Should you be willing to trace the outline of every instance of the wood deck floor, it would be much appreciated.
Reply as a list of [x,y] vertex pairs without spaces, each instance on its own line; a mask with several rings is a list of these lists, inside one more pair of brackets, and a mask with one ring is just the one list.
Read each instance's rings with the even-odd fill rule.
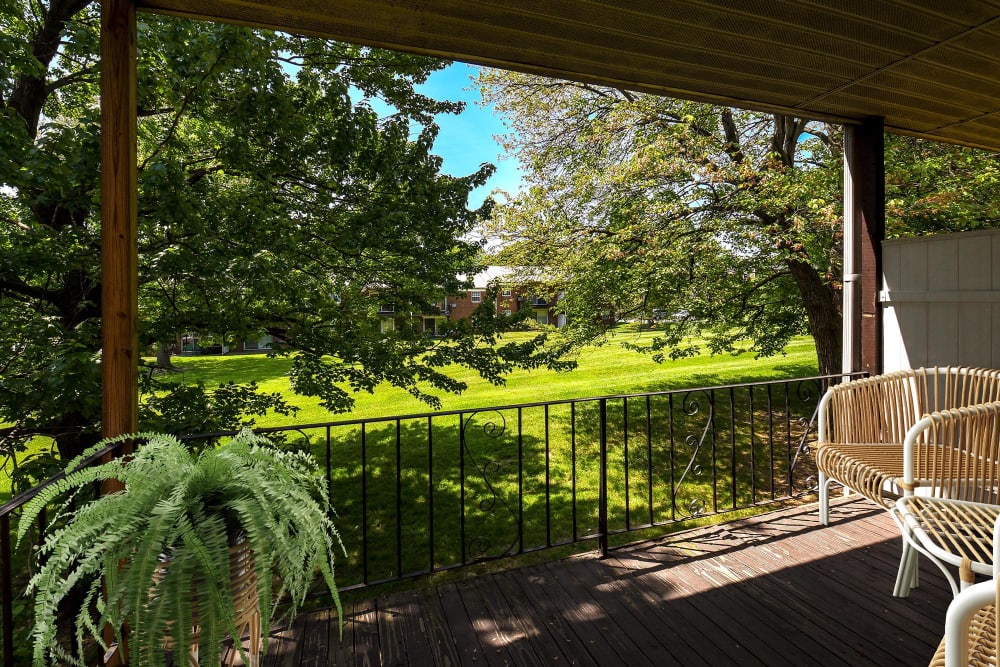
[[345,609],[344,641],[338,641],[335,616],[326,610],[301,616],[292,627],[274,631],[265,665],[599,665],[716,666],[789,665],[926,665],[941,636],[945,610],[952,595],[939,572],[925,564],[921,570],[921,586],[905,601],[891,597],[899,550],[898,530],[887,515],[862,499],[835,503],[830,527],[818,527],[814,504],[698,530],[619,550],[603,561],[591,554],[482,576],[421,591],[380,597]]

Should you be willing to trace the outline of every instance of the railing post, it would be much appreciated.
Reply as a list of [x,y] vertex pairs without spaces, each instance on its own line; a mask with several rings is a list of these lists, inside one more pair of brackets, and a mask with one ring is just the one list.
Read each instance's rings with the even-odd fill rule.
[[608,554],[607,477],[607,399],[601,398],[599,402],[600,427],[599,438],[599,464],[600,470],[599,493],[599,515],[598,519],[599,545],[602,558],[606,558]]
[[0,582],[2,582],[2,600],[3,608],[2,615],[3,667],[14,667],[13,630],[13,587],[11,561],[12,555],[10,533],[11,527],[9,514],[3,514],[0,518],[0,560]]
[[459,413],[459,494],[460,523],[461,565],[467,565],[466,525],[466,500],[465,477],[465,451],[466,447],[465,422],[465,417],[463,413]]

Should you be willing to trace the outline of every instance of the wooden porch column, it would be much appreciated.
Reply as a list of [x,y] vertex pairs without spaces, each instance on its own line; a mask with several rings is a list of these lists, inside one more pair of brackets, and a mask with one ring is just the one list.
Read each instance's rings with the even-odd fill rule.
[[[101,0],[101,153],[102,258],[101,295],[102,323],[102,433],[107,437],[138,431],[138,335],[136,117],[136,12],[133,0]],[[106,658],[107,667],[117,667],[127,661],[120,650]],[[109,479],[101,487],[105,493],[121,488],[121,483]],[[107,626],[103,631],[105,642],[114,642],[114,630]],[[127,454],[132,450],[127,443],[120,451]]]
[[843,321],[843,372],[866,371],[874,375],[882,371],[882,310],[877,299],[882,271],[882,243],[885,232],[885,197],[884,126],[882,118],[868,118],[862,124],[844,127],[844,206]]
[[136,158],[136,12],[133,0],[101,0],[101,166],[102,228],[102,427],[105,437],[137,431],[138,391],[137,203]]

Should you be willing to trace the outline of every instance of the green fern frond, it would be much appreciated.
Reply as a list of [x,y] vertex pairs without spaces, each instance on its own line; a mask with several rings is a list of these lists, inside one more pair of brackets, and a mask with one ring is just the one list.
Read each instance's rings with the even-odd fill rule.
[[[117,460],[89,468],[75,469],[85,457],[109,443],[100,443],[69,464],[66,478],[51,486],[26,506],[19,540],[42,509],[60,500],[56,513],[65,524],[50,531],[39,553],[43,556],[28,588],[35,596],[34,663],[41,666],[51,659],[79,663],[86,638],[94,637],[102,646],[101,629],[106,622],[117,628],[127,621],[131,627],[129,654],[136,663],[156,667],[163,664],[163,642],[170,636],[181,663],[192,639],[193,609],[196,604],[203,660],[218,662],[222,636],[236,632],[237,618],[230,592],[229,549],[231,536],[239,532],[253,555],[264,649],[277,598],[286,591],[292,614],[305,599],[315,573],[319,571],[339,612],[340,604],[333,575],[333,551],[345,552],[333,523],[325,483],[314,461],[304,453],[280,451],[261,437],[243,431],[226,444],[195,454],[172,436],[145,434],[119,437],[144,442],[126,464]],[[88,603],[80,610],[77,623],[75,655],[56,643],[55,612],[73,586],[85,585]],[[126,489],[80,505],[77,495],[106,479],[119,479]],[[276,593],[271,581],[275,575],[281,584]]]

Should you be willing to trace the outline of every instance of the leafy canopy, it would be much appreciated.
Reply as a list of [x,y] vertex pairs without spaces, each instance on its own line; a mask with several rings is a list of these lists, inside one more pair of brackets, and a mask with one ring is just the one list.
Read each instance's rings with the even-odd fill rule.
[[[449,377],[448,366],[463,365],[498,383],[512,367],[556,362],[540,337],[529,347],[505,348],[498,337],[509,323],[485,310],[474,328],[454,326],[434,340],[409,316],[384,332],[377,316],[379,304],[395,304],[397,313],[434,313],[436,304],[465,287],[457,276],[476,273],[481,249],[469,234],[491,208],[490,200],[469,207],[469,193],[493,171],[488,163],[466,176],[445,175],[433,150],[437,114],[460,112],[461,103],[433,100],[416,88],[445,63],[431,59],[282,34],[142,14],[139,19],[138,150],[141,344],[165,351],[182,332],[210,335],[225,344],[270,334],[280,341],[275,354],[294,354],[292,388],[319,398],[334,413],[351,409],[351,391],[369,391],[386,381],[436,406],[435,391],[462,391],[464,384]],[[14,426],[4,432],[13,443],[40,432],[54,438],[67,459],[95,440],[99,421],[100,278],[98,5],[90,0],[4,0],[0,24],[0,155],[0,384],[0,422]],[[144,374],[144,425],[169,430],[232,428],[269,409],[288,410],[280,397],[260,395],[254,388],[182,389],[174,398],[150,399],[165,386],[159,373]],[[392,115],[380,117],[371,106],[376,97],[393,108]],[[184,423],[170,424],[171,406],[184,405]],[[234,394],[249,401],[243,415],[232,411]]]
[[[840,368],[843,146],[840,128],[785,115],[757,113],[503,71],[483,70],[478,80],[484,99],[505,115],[512,131],[503,140],[526,168],[528,187],[494,210],[486,230],[502,245],[499,262],[544,265],[567,296],[560,304],[578,341],[602,340],[609,328],[619,321],[641,319],[662,333],[651,345],[640,348],[660,359],[695,354],[702,336],[710,352],[735,352],[748,348],[763,356],[780,353],[792,336],[808,331],[814,338],[821,373],[836,373]],[[1000,161],[993,154],[890,136],[887,141],[888,227],[891,235],[963,230],[998,225]]]
[[[516,262],[531,255],[550,268],[565,285],[564,307],[578,340],[600,339],[611,326],[623,320],[641,319],[657,325],[663,334],[647,349],[660,359],[697,353],[689,337],[704,335],[711,352],[738,351],[748,346],[763,355],[778,353],[792,337],[810,328],[814,334],[839,318],[839,136],[832,127],[795,118],[760,114],[606,88],[497,71],[484,71],[478,79],[484,96],[510,119],[512,132],[505,137],[506,145],[528,168],[529,187],[494,212],[489,231],[501,240],[503,261]],[[836,335],[828,338],[828,358],[838,357]],[[804,304],[799,294],[807,289],[814,295],[811,304]]]

